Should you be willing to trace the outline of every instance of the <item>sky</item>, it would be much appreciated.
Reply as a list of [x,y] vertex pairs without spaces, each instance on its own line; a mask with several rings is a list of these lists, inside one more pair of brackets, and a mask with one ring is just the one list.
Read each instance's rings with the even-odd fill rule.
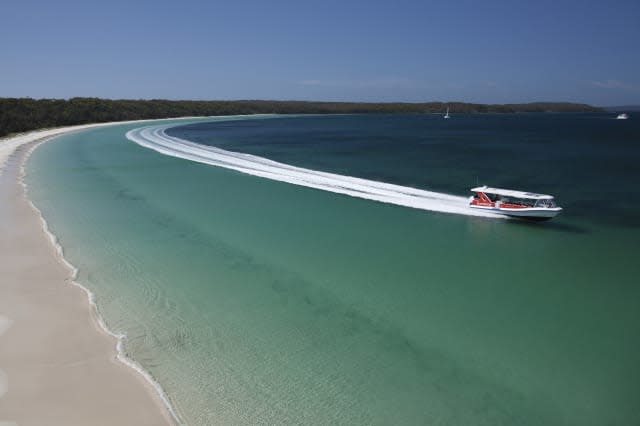
[[531,1],[403,0],[272,0],[268,1],[142,0],[2,0],[0,27],[0,97],[69,98],[78,96],[120,99],[259,99],[380,102],[443,102],[513,103],[543,101],[569,101],[602,106],[640,104],[640,1],[542,0]]

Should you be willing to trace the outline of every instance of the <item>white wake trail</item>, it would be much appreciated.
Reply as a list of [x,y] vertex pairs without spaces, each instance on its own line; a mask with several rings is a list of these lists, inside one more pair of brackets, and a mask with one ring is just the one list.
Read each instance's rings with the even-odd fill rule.
[[483,211],[475,210],[468,207],[468,198],[397,185],[296,167],[249,154],[232,152],[209,146],[202,145],[167,135],[164,130],[175,126],[175,124],[141,127],[127,132],[126,137],[137,144],[166,155],[229,169],[252,175],[293,184],[371,200],[424,210],[483,217],[505,218],[505,216]]

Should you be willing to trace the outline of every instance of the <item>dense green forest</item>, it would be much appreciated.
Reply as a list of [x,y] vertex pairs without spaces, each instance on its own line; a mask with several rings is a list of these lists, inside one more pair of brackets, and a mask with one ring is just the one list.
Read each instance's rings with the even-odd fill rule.
[[504,113],[527,112],[595,112],[601,109],[582,104],[564,103],[539,103],[492,105],[452,102],[448,103],[437,102],[423,103],[365,103],[343,102],[269,101],[261,100],[209,101],[135,100],[114,100],[94,98],[50,99],[10,98],[0,98],[0,137],[9,134],[44,128],[90,123],[144,119],[152,119],[176,117],[274,113],[283,114],[326,114],[349,113],[443,113],[448,105],[452,113]]

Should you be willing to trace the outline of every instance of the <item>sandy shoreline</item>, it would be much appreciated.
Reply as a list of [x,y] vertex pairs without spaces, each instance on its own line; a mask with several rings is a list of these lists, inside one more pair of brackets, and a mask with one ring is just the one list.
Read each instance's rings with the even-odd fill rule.
[[106,125],[101,124],[55,129],[29,133],[0,141],[0,421],[1,426],[30,425],[167,425],[176,423],[170,410],[152,384],[134,370],[135,364],[125,365],[126,359],[118,359],[117,338],[103,330],[84,290],[72,284],[74,272],[60,255],[44,228],[40,214],[27,199],[21,180],[22,166],[30,150],[35,144],[69,132]]

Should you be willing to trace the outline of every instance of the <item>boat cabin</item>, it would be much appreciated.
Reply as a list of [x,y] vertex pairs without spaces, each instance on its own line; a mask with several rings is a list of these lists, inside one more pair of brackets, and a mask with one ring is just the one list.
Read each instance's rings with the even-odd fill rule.
[[470,203],[472,205],[491,207],[516,208],[555,208],[556,204],[554,198],[548,195],[493,188],[483,187],[471,189],[475,193]]
[[498,213],[525,219],[540,220],[547,220],[555,216],[561,212],[562,208],[557,205],[553,196],[549,195],[505,189],[493,188],[484,186],[471,189],[474,194],[469,201],[469,206],[472,208],[488,210]]

